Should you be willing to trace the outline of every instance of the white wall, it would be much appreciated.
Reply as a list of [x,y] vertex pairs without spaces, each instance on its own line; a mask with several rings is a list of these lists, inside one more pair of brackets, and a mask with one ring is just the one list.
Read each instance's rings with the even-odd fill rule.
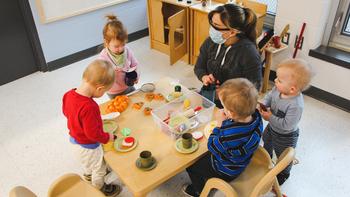
[[108,7],[65,19],[50,23],[42,24],[39,19],[38,9],[34,0],[29,0],[39,37],[46,61],[49,62],[66,56],[84,50],[102,43],[103,42],[102,35],[102,28],[106,21],[104,17],[107,13],[112,13],[118,16],[124,24],[128,30],[128,33],[132,33],[147,28],[147,19],[146,0],[130,0],[127,2]]
[[302,50],[298,52],[297,57],[306,59],[313,67],[316,73],[315,77],[313,78],[312,85],[316,87],[344,98],[350,100],[350,70],[340,66],[333,64],[308,56],[309,50],[314,49],[321,44],[325,27],[329,13],[332,0],[286,0],[278,0],[277,12],[275,22],[275,31],[278,35],[286,24],[290,24],[290,33],[291,33],[289,45],[289,49],[274,56],[272,69],[275,70],[275,66],[278,62],[287,57],[292,57],[294,49],[294,44],[295,38],[300,32],[303,22],[306,22],[306,28],[304,32],[304,41]]

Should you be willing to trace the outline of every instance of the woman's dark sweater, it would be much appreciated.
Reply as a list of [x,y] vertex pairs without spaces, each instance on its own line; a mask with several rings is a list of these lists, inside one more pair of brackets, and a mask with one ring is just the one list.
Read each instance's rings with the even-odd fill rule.
[[261,66],[261,59],[258,51],[255,44],[247,38],[243,36],[239,41],[232,45],[230,49],[228,50],[224,61],[222,67],[221,64],[226,50],[229,46],[222,45],[219,53],[215,59],[219,46],[220,45],[215,43],[208,37],[202,45],[200,49],[200,54],[194,68],[194,72],[200,81],[204,75],[213,74],[216,79],[219,80],[220,84],[224,83],[226,80],[236,78],[246,78],[252,82],[257,88],[259,90],[261,82],[262,77]]

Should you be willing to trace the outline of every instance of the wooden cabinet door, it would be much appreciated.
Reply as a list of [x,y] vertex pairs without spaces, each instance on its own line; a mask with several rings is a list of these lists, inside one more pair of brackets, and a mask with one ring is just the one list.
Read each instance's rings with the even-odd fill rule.
[[206,13],[198,11],[194,11],[193,22],[193,52],[192,52],[194,57],[198,57],[200,52],[200,48],[202,44],[209,35],[209,30],[208,13]]
[[187,52],[187,34],[188,30],[187,23],[187,9],[183,9],[175,14],[168,18],[169,30],[169,44],[170,58],[170,62],[171,66],[173,64],[184,56]]
[[162,10],[162,1],[158,0],[148,0],[148,16],[149,28],[151,40],[155,40],[161,43],[165,43],[164,34],[164,24]]

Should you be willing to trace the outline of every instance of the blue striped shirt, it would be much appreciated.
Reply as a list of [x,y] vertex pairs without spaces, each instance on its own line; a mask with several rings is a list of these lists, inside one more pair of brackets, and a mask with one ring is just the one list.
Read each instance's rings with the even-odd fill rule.
[[213,169],[219,172],[228,176],[238,176],[245,168],[249,163],[251,159],[253,154],[258,147],[261,137],[263,130],[263,125],[260,113],[257,111],[252,115],[253,119],[250,123],[243,123],[235,122],[232,120],[225,120],[220,128],[216,127],[213,131],[208,140],[208,148],[211,153],[211,161]]

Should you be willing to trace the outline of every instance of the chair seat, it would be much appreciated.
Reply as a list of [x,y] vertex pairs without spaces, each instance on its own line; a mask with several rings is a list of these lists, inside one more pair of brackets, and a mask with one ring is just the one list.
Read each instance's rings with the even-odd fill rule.
[[252,186],[253,186],[257,185],[260,180],[270,171],[269,166],[264,166],[262,165],[258,162],[254,162],[254,160],[252,160],[252,161],[243,172],[240,176],[235,179],[235,180],[229,183],[233,187],[240,197],[248,197],[252,191]]
[[103,197],[105,196],[101,191],[94,187],[90,184],[82,180],[79,175],[71,173],[64,175],[60,177],[53,183],[49,189],[48,193],[48,197],[74,197],[78,196],[91,197]]
[[76,183],[69,188],[64,191],[60,191],[62,192],[56,196],[58,197],[71,197],[75,196],[94,197],[104,197],[104,195],[93,187],[87,183],[82,181]]
[[12,189],[11,190],[9,196],[10,197],[37,197],[31,190],[23,186],[17,186]]

